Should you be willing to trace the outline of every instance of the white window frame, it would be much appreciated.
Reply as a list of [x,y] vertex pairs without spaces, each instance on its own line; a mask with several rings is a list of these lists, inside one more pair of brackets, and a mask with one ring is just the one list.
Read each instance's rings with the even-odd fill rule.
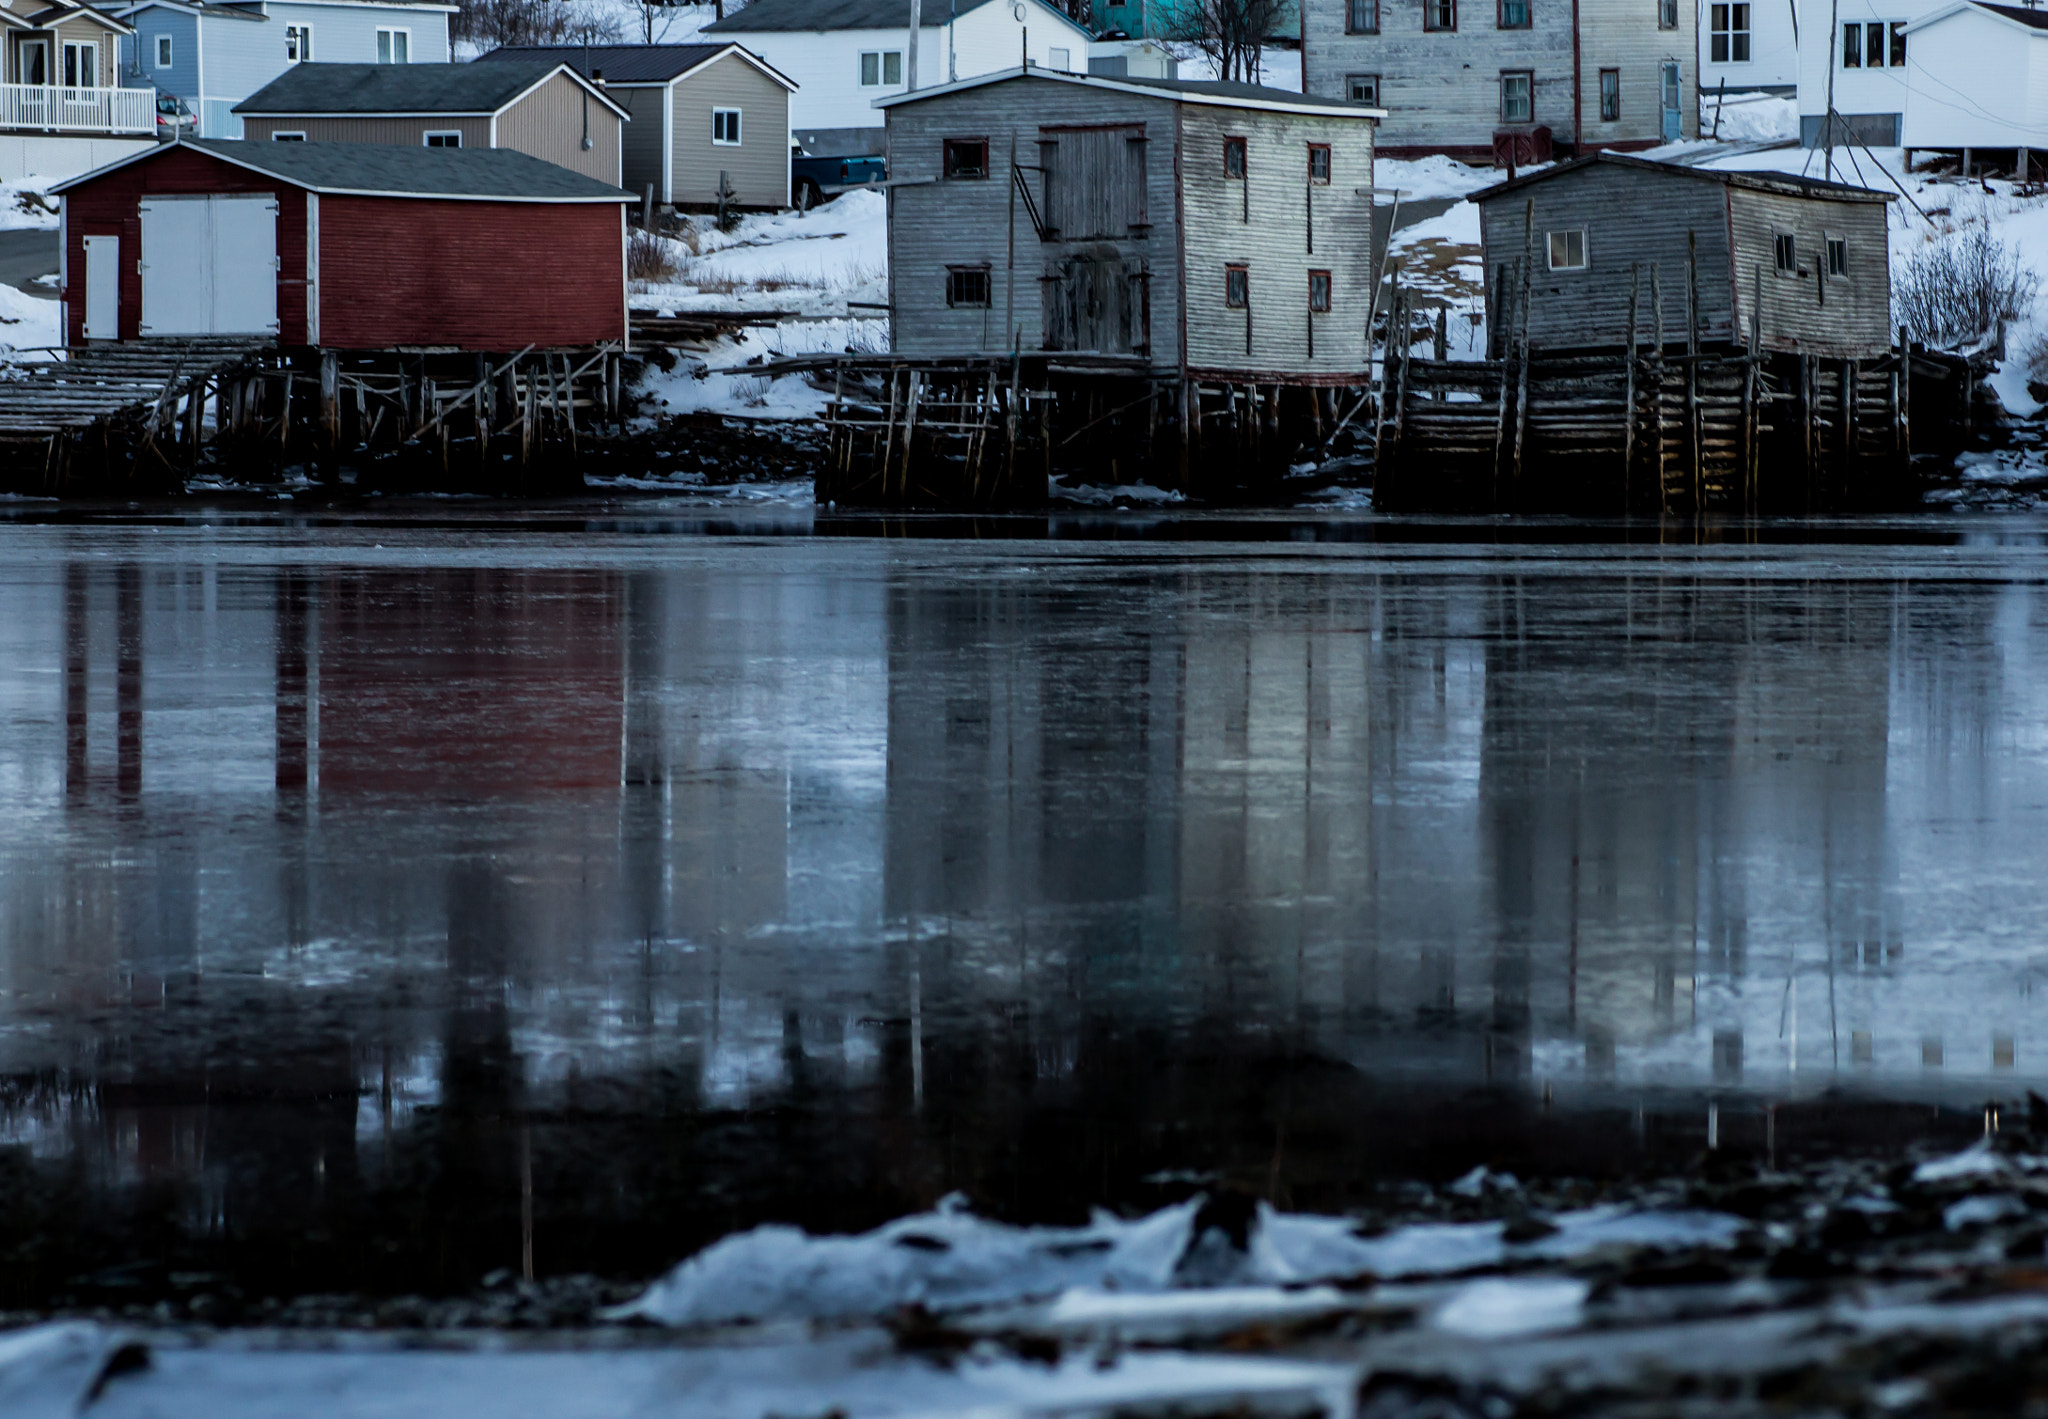
[[[448,147],[461,148],[463,144],[463,135],[461,130],[425,130],[422,135],[422,147]],[[451,138],[455,140],[453,144],[436,144],[431,141],[436,138]]]
[[63,78],[75,54],[79,58],[77,72],[82,76],[86,74],[85,56],[90,54],[90,77],[82,77],[82,81],[76,84],[65,82],[60,87],[75,89],[96,89],[100,87],[100,47],[97,42],[65,39],[61,44],[59,77]]
[[[1546,230],[1546,254],[1547,266],[1550,271],[1583,271],[1588,269],[1590,260],[1590,246],[1587,227],[1582,226]],[[1569,238],[1575,235],[1578,239],[1579,259],[1575,264],[1569,261]],[[1566,238],[1566,264],[1559,264],[1557,258],[1557,240],[1560,236]]]
[[[1709,59],[1714,64],[1749,64],[1754,51],[1751,6],[1748,0],[1713,0],[1709,7],[1709,54],[1718,56]],[[1735,54],[1738,36],[1744,52],[1739,59]],[[1738,26],[1736,22],[1738,9],[1743,12],[1740,18],[1745,22]]]
[[[1824,231],[1822,242],[1822,268],[1828,280],[1847,280],[1850,276],[1848,265],[1846,234],[1841,232]],[[1842,251],[1843,265],[1840,271],[1835,270],[1833,264],[1834,253],[1838,247]]]
[[[714,108],[712,112],[713,120],[713,131],[712,142],[714,146],[741,146],[744,132],[743,108]],[[721,119],[728,115],[732,118],[731,127],[736,136],[722,138],[718,136],[721,128]]]
[[173,67],[174,46],[172,34],[160,34],[155,37],[155,67],[159,69],[168,69]]
[[[412,31],[409,27],[380,27],[376,29],[378,55],[376,62],[380,64],[410,63],[410,54]],[[406,57],[402,59],[395,57],[399,46],[398,40],[402,36]]]
[[[859,68],[859,88],[882,88],[899,87],[902,83],[903,52],[887,50],[861,51],[858,58]],[[866,64],[871,57],[875,60],[876,79],[871,82],[866,77]],[[897,77],[893,82],[888,77],[888,60],[893,57],[896,61]]]
[[285,27],[287,63],[292,64],[313,61],[313,27],[307,24],[289,24]]
[[[1346,79],[1346,89],[1348,101],[1379,107],[1381,78],[1378,73],[1372,74],[1347,74]],[[1373,93],[1369,99],[1362,99],[1356,96],[1355,89],[1362,85],[1369,85]]]
[[271,141],[307,141],[306,131],[300,130],[275,130],[271,135]]

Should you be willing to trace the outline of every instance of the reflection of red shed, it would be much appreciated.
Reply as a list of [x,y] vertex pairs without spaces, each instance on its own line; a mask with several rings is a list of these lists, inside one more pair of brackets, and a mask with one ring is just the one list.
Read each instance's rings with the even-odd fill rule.
[[368,144],[192,140],[165,145],[63,183],[63,292],[67,342],[204,335],[271,335],[280,345],[362,350],[433,346],[495,352],[625,340],[625,192],[550,163],[507,149],[413,148]]

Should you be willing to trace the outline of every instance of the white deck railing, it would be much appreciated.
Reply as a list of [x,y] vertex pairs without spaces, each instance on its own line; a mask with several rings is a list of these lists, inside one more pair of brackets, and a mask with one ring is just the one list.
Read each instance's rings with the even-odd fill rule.
[[29,130],[67,133],[152,134],[156,131],[155,90],[139,88],[74,88],[0,83],[0,130]]

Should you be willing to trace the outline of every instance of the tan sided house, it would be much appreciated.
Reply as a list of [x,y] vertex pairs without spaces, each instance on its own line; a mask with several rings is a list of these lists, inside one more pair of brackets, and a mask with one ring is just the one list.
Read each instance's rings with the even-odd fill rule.
[[0,0],[0,180],[27,175],[66,176],[124,156],[153,141],[157,126],[154,94],[150,89],[120,87],[120,43],[132,31],[128,25],[86,5],[63,0]]
[[512,149],[619,186],[626,111],[598,87],[562,63],[495,64],[328,64],[300,63],[235,107],[248,139],[352,142],[443,147]]
[[563,63],[575,68],[633,116],[625,131],[622,186],[640,196],[650,187],[663,206],[710,207],[717,203],[723,173],[730,203],[743,208],[768,209],[786,207],[791,199],[789,106],[796,84],[753,53],[734,43],[713,44],[507,47],[482,55],[479,64]]

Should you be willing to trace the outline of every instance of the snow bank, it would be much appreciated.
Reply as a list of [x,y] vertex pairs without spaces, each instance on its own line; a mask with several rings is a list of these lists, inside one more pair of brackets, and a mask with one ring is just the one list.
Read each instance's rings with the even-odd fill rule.
[[45,199],[51,204],[47,208],[39,201],[31,201],[31,197],[42,198],[52,181],[32,176],[0,181],[0,230],[17,230],[30,229],[56,231],[59,217],[53,209],[57,199]]
[[1701,96],[1700,127],[1702,134],[1714,131],[1718,106],[1718,137],[1721,142],[1739,143],[1796,140],[1800,132],[1798,106],[1795,98],[1761,93],[1728,94],[1722,101],[1704,92]]
[[885,275],[887,257],[886,200],[880,191],[853,191],[806,213],[789,212],[746,216],[731,234],[708,227],[698,238],[698,256],[686,267],[684,281],[784,282],[841,287],[869,284]]
[[700,359],[683,358],[674,370],[665,373],[650,364],[637,389],[645,416],[710,413],[739,418],[809,419],[821,416],[830,396],[799,374],[772,378],[748,367],[760,361],[823,353],[887,348],[887,320],[874,319],[792,320],[772,327],[749,329],[714,343]]
[[[1374,163],[1374,185],[1379,188],[1400,190],[1403,202],[1465,197],[1505,179],[1506,173],[1462,163],[1440,154],[1412,160],[1377,158]],[[1380,197],[1382,204],[1392,199]]]
[[61,304],[55,300],[34,296],[10,286],[0,285],[0,369],[11,363],[51,359],[49,348],[61,344]]
[[[1722,1246],[1732,1242],[1745,1224],[1720,1214],[1598,1208],[1559,1216],[1551,1233],[1527,1244],[1508,1243],[1500,1222],[1414,1225],[1373,1237],[1360,1236],[1350,1219],[1280,1213],[1261,1205],[1245,1252],[1230,1250],[1218,1232],[1193,1233],[1201,1203],[1195,1199],[1128,1222],[1103,1213],[1079,1228],[1020,1228],[976,1217],[952,1199],[933,1212],[909,1216],[856,1236],[812,1236],[788,1226],[765,1226],[727,1237],[677,1267],[617,1313],[682,1327],[771,1319],[839,1320],[882,1316],[908,1304],[951,1311],[1082,1292],[1148,1293],[1191,1286],[1298,1285],[1363,1277],[1399,1278],[1454,1274],[1517,1259],[1559,1260],[1608,1247]],[[1483,1318],[1501,1307],[1482,1298],[1463,1314],[1470,1325],[1508,1323]]]

